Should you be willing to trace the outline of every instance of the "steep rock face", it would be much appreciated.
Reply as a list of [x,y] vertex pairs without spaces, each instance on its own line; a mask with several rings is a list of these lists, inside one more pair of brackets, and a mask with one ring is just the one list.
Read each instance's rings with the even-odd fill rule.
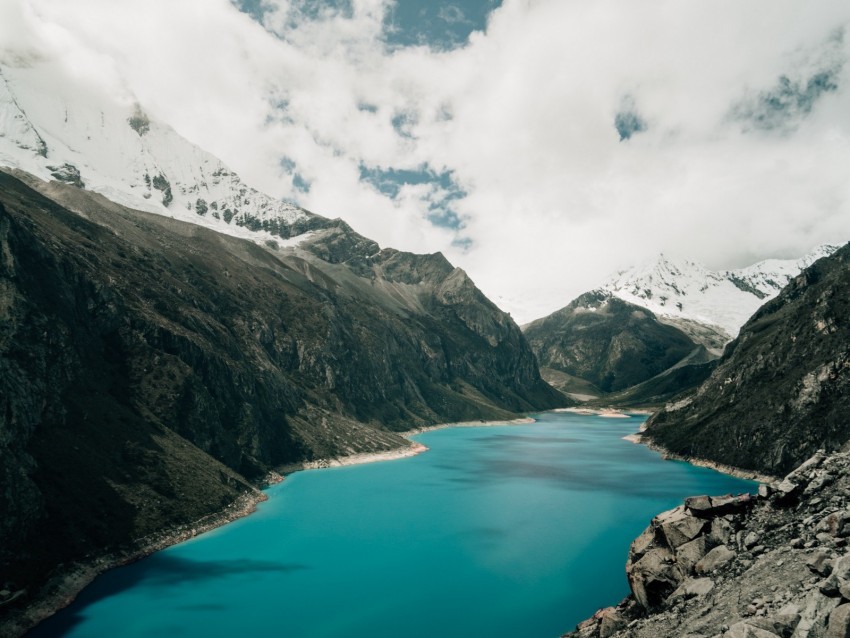
[[464,274],[441,258],[384,251],[340,224],[314,235],[304,249],[261,246],[164,217],[127,210],[100,197],[60,183],[46,184],[27,178],[42,194],[6,173],[0,175],[0,491],[0,570],[16,589],[35,585],[54,566],[220,510],[273,468],[318,458],[404,447],[408,442],[391,432],[437,422],[510,416],[516,412],[562,406],[564,399],[540,379],[532,352],[516,325],[487,301]]
[[710,638],[825,638],[848,635],[850,624],[850,554],[846,546],[850,533],[850,500],[850,457],[845,453],[828,454],[818,452],[780,482],[759,486],[758,496],[689,497],[682,506],[655,517],[645,532],[633,542],[626,567],[632,594],[615,607],[602,609],[566,636],[578,638]]
[[581,296],[564,308],[525,327],[525,333],[542,367],[552,369],[586,380],[603,392],[619,391],[646,381],[673,366],[701,348],[677,328],[660,323],[650,311],[624,301],[605,292],[595,291]]
[[652,441],[679,455],[708,459],[725,464],[775,475],[788,471],[820,448],[836,451],[850,439],[850,422],[846,417],[850,408],[850,266],[850,247],[846,246],[833,255],[819,260],[792,281],[779,296],[762,307],[741,330],[739,337],[730,344],[714,373],[691,397],[668,406],[649,420],[646,434]]

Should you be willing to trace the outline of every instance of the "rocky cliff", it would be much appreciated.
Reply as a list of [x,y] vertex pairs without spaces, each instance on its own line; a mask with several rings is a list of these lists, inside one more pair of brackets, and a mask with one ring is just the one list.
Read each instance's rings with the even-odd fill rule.
[[626,571],[632,593],[616,607],[605,608],[579,626],[570,636],[593,637],[829,638],[850,636],[850,553],[846,550],[850,531],[850,469],[848,412],[848,341],[850,245],[812,264],[751,318],[728,348],[714,373],[692,396],[668,406],[649,420],[645,436],[677,454],[772,474],[793,470],[783,479],[760,485],[757,496],[691,497],[675,510],[658,515],[631,546]]
[[850,553],[846,547],[850,532],[850,455],[818,453],[781,481],[760,487],[758,496],[692,497],[679,507],[655,517],[645,532],[632,543],[626,568],[632,594],[615,607],[602,609],[566,636],[580,638],[836,638],[850,635]]
[[850,246],[846,246],[831,256],[822,258],[800,274],[774,299],[763,306],[742,328],[739,337],[730,344],[712,375],[692,396],[668,406],[649,420],[646,435],[651,441],[681,456],[707,459],[724,464],[774,475],[785,473],[822,448],[832,451],[841,447],[850,437],[850,331]]
[[440,255],[413,255],[379,248],[338,221],[307,237],[298,248],[253,243],[164,217],[130,210],[78,188],[0,172],[0,459],[0,590],[27,593],[0,607],[0,615],[32,599],[40,583],[57,567],[111,550],[133,548],[143,539],[222,510],[241,496],[258,497],[254,487],[270,469],[314,459],[409,446],[395,431],[439,422],[500,417],[563,405],[564,399],[541,380],[531,349],[512,320],[488,301],[461,270],[454,268]]

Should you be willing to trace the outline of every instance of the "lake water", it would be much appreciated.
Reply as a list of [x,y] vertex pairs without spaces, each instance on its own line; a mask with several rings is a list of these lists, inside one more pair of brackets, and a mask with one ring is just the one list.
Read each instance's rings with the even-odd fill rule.
[[753,484],[679,462],[663,461],[658,454],[620,438],[636,430],[644,418],[612,419],[566,413],[543,413],[533,425],[441,429],[415,437],[431,450],[409,459],[297,473],[267,491],[270,497],[253,515],[99,577],[73,604],[39,627],[33,636],[115,637],[154,636],[279,636],[283,638],[418,638],[487,636],[491,638],[555,638],[603,606],[618,603],[628,592],[624,569],[629,544],[658,512],[676,506],[688,495],[751,491]]

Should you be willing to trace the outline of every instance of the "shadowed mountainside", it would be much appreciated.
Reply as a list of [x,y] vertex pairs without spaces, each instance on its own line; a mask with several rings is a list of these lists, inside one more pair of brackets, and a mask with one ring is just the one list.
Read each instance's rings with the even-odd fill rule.
[[108,548],[132,546],[140,538],[221,510],[277,467],[315,459],[407,447],[409,442],[393,432],[445,421],[497,418],[564,405],[565,399],[541,380],[533,354],[517,326],[441,255],[416,255],[381,249],[338,221],[293,249],[259,245],[164,217],[129,210],[83,190],[0,172],[0,473],[0,567],[7,590],[33,589],[57,564],[82,559]]
[[650,419],[646,435],[650,440],[679,455],[704,459],[778,476],[788,471],[822,448],[831,451],[838,449],[850,439],[850,324],[850,245],[832,255],[819,260],[800,274],[774,299],[761,308],[742,328],[739,337],[729,345],[712,376],[686,399],[668,406]]

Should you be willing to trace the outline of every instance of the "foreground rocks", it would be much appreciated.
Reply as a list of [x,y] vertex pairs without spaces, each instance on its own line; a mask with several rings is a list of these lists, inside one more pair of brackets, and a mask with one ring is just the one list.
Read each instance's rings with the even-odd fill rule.
[[846,546],[850,531],[850,455],[844,452],[828,456],[820,451],[776,485],[761,485],[758,495],[688,498],[683,505],[655,517],[646,531],[633,542],[625,570],[633,593],[616,606],[601,610],[566,636],[581,638],[660,638],[833,638],[850,636],[850,549]]

